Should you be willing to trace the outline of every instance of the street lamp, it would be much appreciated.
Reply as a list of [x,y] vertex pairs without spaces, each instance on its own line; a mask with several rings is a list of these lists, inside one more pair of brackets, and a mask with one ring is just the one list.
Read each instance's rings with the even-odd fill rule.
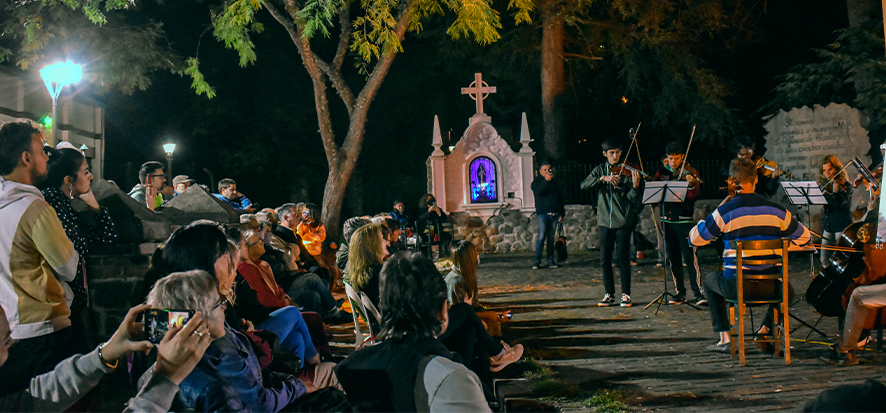
[[164,152],[166,153],[168,164],[168,172],[167,174],[170,178],[173,177],[172,168],[172,158],[177,144],[171,143],[167,143],[163,145]]
[[57,63],[44,67],[39,73],[43,80],[50,94],[52,101],[52,135],[51,139],[55,144],[56,138],[56,132],[58,120],[57,117],[57,99],[62,89],[66,85],[76,83],[82,78],[82,67],[69,61],[62,63]]

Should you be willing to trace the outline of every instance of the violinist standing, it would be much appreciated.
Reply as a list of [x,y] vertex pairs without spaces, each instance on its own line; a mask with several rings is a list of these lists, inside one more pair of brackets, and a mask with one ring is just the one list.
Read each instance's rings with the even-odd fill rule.
[[[755,163],[757,170],[758,181],[755,192],[756,193],[768,198],[775,194],[779,189],[779,184],[781,173],[778,166],[775,162],[767,160],[755,152],[755,143],[747,136],[736,138],[734,146],[737,157],[743,159],[751,161]],[[728,173],[723,175],[728,177]]]
[[693,304],[700,305],[708,303],[699,287],[699,273],[697,260],[694,249],[689,245],[689,234],[695,224],[694,217],[694,205],[700,194],[700,187],[701,183],[698,179],[698,171],[688,165],[683,166],[685,159],[685,148],[682,143],[674,141],[667,145],[665,162],[656,173],[653,181],[665,181],[684,180],[688,182],[689,186],[686,198],[680,203],[665,203],[662,207],[662,216],[664,233],[667,249],[667,261],[670,265],[676,288],[676,295],[669,300],[669,304],[683,304],[686,300],[686,291],[684,282],[683,261],[685,260],[689,274],[689,283],[694,295]]
[[597,193],[597,216],[601,263],[603,271],[605,294],[598,306],[611,306],[618,305],[614,298],[615,290],[612,266],[613,246],[616,250],[617,262],[621,276],[622,297],[620,305],[625,308],[631,306],[631,270],[629,262],[630,238],[636,224],[641,205],[640,202],[643,189],[643,182],[638,171],[623,169],[617,173],[613,173],[613,167],[618,171],[621,162],[622,148],[620,141],[613,137],[603,142],[602,149],[607,161],[594,168],[590,174],[580,185],[582,190],[594,189]]
[[[830,183],[823,188],[824,196],[828,203],[824,207],[824,211],[821,219],[822,223],[822,245],[836,245],[842,234],[843,230],[853,222],[850,207],[851,188],[847,181],[847,176],[839,159],[832,155],[827,155],[821,160],[819,169],[821,184]],[[827,268],[830,264],[830,258],[834,254],[834,250],[822,249],[820,256],[822,266]]]

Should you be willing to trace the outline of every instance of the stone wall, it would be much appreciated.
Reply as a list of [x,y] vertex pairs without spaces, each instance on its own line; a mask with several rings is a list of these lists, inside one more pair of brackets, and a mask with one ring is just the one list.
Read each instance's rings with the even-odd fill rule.
[[88,255],[86,262],[89,281],[89,289],[90,305],[93,312],[93,319],[96,325],[95,331],[88,332],[98,337],[109,337],[119,326],[129,309],[135,305],[141,303],[141,294],[144,276],[149,267],[149,255],[127,254],[99,255]]
[[[454,240],[467,240],[480,247],[484,253],[524,252],[534,250],[538,234],[538,224],[534,214],[528,217],[514,209],[506,209],[495,215],[485,222],[479,217],[472,217],[465,212],[454,213],[449,216],[453,221]],[[599,247],[596,209],[590,205],[567,205],[563,222],[567,240],[567,250],[571,252],[583,249],[595,249]],[[650,242],[657,242],[651,207],[642,208],[638,223],[638,229]],[[701,200],[695,204],[695,220],[702,219],[715,209],[721,200]]]

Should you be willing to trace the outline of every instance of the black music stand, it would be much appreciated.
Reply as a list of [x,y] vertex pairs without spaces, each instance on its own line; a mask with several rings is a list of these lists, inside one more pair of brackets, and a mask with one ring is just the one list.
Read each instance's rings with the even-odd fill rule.
[[[825,205],[828,203],[817,183],[813,181],[796,181],[794,182],[780,182],[791,204],[798,206],[798,208],[806,207],[807,211],[807,228],[811,228],[811,205]],[[790,317],[811,329],[810,334],[814,331],[827,338],[827,335],[816,329],[818,322],[812,325],[799,318],[791,311]],[[810,253],[810,264],[811,276],[815,278],[814,267],[814,253]],[[784,255],[789,252],[783,251]]]
[[[663,211],[663,207],[664,203],[677,203],[684,202],[688,191],[688,181],[652,181],[646,183],[642,201],[643,204],[657,204],[660,212],[662,228],[665,232],[664,226],[665,222]],[[673,263],[670,263],[668,257],[667,233],[663,233],[662,243],[665,257],[664,274],[664,292],[658,296],[644,307],[645,310],[657,302],[658,306],[654,314],[657,314],[660,309],[661,305],[667,301],[669,297],[677,297],[668,291],[668,279],[667,274]],[[699,309],[687,301],[686,303],[692,307]]]

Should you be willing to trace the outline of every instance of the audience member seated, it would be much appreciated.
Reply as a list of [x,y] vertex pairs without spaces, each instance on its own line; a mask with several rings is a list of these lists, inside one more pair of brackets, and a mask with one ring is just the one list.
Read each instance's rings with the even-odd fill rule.
[[350,315],[340,310],[336,301],[328,291],[326,284],[315,275],[310,273],[304,273],[295,280],[290,288],[289,292],[295,296],[297,301],[292,300],[277,283],[270,265],[259,258],[265,253],[264,244],[255,230],[247,230],[242,232],[245,241],[238,270],[257,294],[260,302],[268,308],[276,309],[292,305],[300,307],[306,311],[311,311],[324,315],[324,321],[330,324],[340,324],[350,321]]
[[321,221],[320,208],[314,204],[306,204],[301,215],[301,222],[298,224],[296,232],[302,238],[303,244],[308,253],[312,255],[315,259],[322,253],[322,245],[326,238],[326,231],[325,227]]
[[[247,411],[278,412],[303,395],[316,389],[311,382],[298,379],[289,374],[282,374],[268,370],[262,371],[248,338],[225,325],[224,312],[229,302],[219,295],[215,277],[202,270],[174,273],[158,281],[149,295],[149,303],[152,307],[200,311],[206,320],[207,331],[195,333],[211,336],[212,342],[195,368],[180,384],[179,389],[172,406],[173,411],[188,410],[204,412],[219,411]],[[157,368],[152,366],[140,380],[140,384],[150,381]]]
[[407,227],[412,224],[412,220],[410,216],[405,212],[405,205],[400,199],[395,199],[393,202],[393,210],[390,214],[391,218],[400,222],[402,226]]
[[[27,389],[0,397],[0,411],[64,411],[93,389],[104,375],[115,370],[120,360],[132,352],[145,351],[156,346],[143,340],[144,326],[136,322],[137,316],[151,306],[141,305],[130,309],[119,327],[109,340],[87,354],[77,354],[62,361],[52,370],[31,379]],[[186,325],[171,328],[157,346],[159,354],[155,375],[134,398],[129,401],[126,412],[166,412],[170,407],[179,384],[193,369],[211,342],[205,321],[199,312]],[[12,340],[5,312],[0,308],[0,367],[7,361]]]
[[384,257],[388,254],[385,241],[382,235],[381,226],[370,224],[357,229],[352,236],[350,242],[349,257],[347,265],[348,282],[356,291],[365,293],[374,306],[378,309],[380,304],[380,298],[379,275],[384,262]]
[[196,181],[192,179],[187,175],[177,175],[173,180],[173,186],[174,192],[173,196],[179,195],[188,189],[192,185],[196,183]]
[[[42,193],[46,201],[55,211],[69,239],[73,244],[79,255],[77,274],[68,284],[72,296],[65,295],[71,312],[73,343],[78,352],[88,351],[85,334],[89,317],[87,310],[88,294],[85,259],[88,249],[115,242],[118,237],[114,223],[106,208],[100,207],[91,189],[92,175],[82,151],[70,148],[54,149],[47,146],[43,149],[49,156],[46,179],[42,182]],[[83,200],[89,209],[81,213],[75,214],[70,201],[75,198]]]
[[386,219],[384,225],[389,231],[386,238],[387,240],[387,246],[389,254],[392,255],[407,249],[405,243],[401,240],[402,230],[402,225],[399,221],[392,219]]
[[447,293],[450,306],[449,311],[449,323],[446,330],[439,338],[447,348],[459,354],[467,366],[483,377],[487,370],[498,372],[508,365],[519,360],[523,353],[523,346],[519,344],[511,347],[492,338],[475,310],[479,305],[476,273],[479,262],[479,252],[473,244],[467,241],[458,241],[454,247],[452,259],[455,268],[444,279],[447,286]]
[[441,208],[436,205],[436,200],[432,194],[426,194],[419,200],[419,210],[421,212],[416,221],[416,230],[423,242],[428,242],[430,238],[426,233],[432,230],[437,234],[440,241],[451,241],[451,234],[443,233],[441,224],[447,222],[448,218],[446,214]]
[[352,217],[344,222],[342,233],[344,241],[336,253],[336,265],[343,273],[343,278],[347,278],[347,267],[350,244],[350,240],[356,230],[366,225],[372,224],[370,220],[364,217]]
[[452,360],[456,355],[450,352],[435,338],[445,329],[448,321],[448,304],[445,284],[431,261],[418,254],[400,253],[388,260],[381,273],[381,329],[378,336],[383,342],[356,351],[336,367],[336,373],[355,411],[399,411],[462,412],[489,411],[478,377],[461,364]]
[[134,186],[129,193],[129,196],[144,205],[149,209],[153,211],[160,207],[163,203],[163,197],[161,192],[166,186],[167,181],[164,172],[164,167],[162,163],[155,161],[150,161],[143,164],[139,170],[139,183]]
[[236,211],[242,213],[254,213],[255,209],[252,205],[251,201],[240,193],[237,191],[237,184],[233,179],[225,178],[218,182],[218,189],[219,193],[213,193],[214,196],[227,204]]
[[292,245],[300,247],[297,262],[299,268],[316,274],[329,283],[330,289],[333,287],[334,279],[332,275],[328,269],[321,266],[319,262],[310,254],[304,246],[302,238],[295,232],[300,221],[301,214],[295,204],[288,203],[277,208],[276,212],[281,224],[272,229],[273,234],[283,241]]

